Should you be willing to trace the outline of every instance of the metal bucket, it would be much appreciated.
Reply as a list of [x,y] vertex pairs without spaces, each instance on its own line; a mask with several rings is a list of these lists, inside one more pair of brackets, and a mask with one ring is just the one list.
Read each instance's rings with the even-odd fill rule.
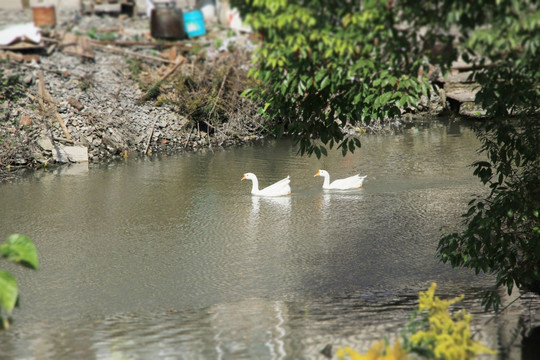
[[186,36],[183,23],[183,15],[181,10],[175,8],[175,3],[171,2],[166,3],[156,2],[151,12],[150,22],[151,32],[151,36],[155,38],[172,39],[184,39]]

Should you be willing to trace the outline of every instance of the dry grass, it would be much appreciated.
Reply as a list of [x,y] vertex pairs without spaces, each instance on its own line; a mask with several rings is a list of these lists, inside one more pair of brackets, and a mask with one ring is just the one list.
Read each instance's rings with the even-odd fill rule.
[[144,101],[154,101],[155,106],[167,105],[172,107],[181,115],[190,120],[188,126],[207,133],[217,137],[221,135],[226,136],[245,135],[261,132],[261,116],[257,112],[258,106],[250,100],[240,96],[242,92],[253,85],[253,80],[247,77],[250,61],[250,53],[236,49],[231,52],[224,52],[219,54],[212,60],[199,56],[191,59],[180,66],[171,77],[164,81],[160,81],[160,77],[167,71],[168,67],[163,67],[157,71],[150,69],[143,69],[139,75],[139,83],[145,92]]

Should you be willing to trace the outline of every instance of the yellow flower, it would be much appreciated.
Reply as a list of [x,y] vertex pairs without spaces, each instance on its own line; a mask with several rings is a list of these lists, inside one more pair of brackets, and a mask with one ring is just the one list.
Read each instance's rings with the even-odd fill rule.
[[432,351],[436,358],[454,360],[473,359],[476,355],[484,353],[489,354],[494,354],[494,351],[484,346],[479,342],[472,339],[470,329],[470,324],[472,317],[466,313],[464,309],[456,313],[454,317],[451,316],[448,310],[450,306],[463,299],[464,295],[448,300],[442,300],[434,295],[436,287],[434,282],[427,291],[419,293],[419,311],[427,311],[428,315],[429,329],[417,332],[411,336],[411,341],[415,346],[424,347]]
[[346,347],[338,349],[336,355],[339,359],[362,360],[406,360],[408,359],[406,350],[402,348],[400,342],[396,341],[393,348],[389,345],[385,345],[385,341],[379,341],[370,348],[366,354],[360,354],[351,348],[350,347]]
[[[470,328],[472,317],[463,309],[457,312],[452,316],[449,311],[449,307],[463,299],[464,295],[448,300],[442,300],[435,295],[436,283],[433,283],[427,291],[419,293],[419,312],[423,312],[427,319],[427,328],[416,332],[410,336],[410,342],[417,348],[424,349],[426,353],[431,353],[434,358],[449,360],[466,360],[475,358],[478,354],[495,354],[496,352],[486,347],[479,342],[472,339]],[[397,340],[393,348],[389,345],[385,345],[385,341],[379,341],[373,345],[366,354],[361,354],[349,347],[339,348],[336,355],[339,359],[362,360],[407,360],[407,350],[402,347],[400,342]]]

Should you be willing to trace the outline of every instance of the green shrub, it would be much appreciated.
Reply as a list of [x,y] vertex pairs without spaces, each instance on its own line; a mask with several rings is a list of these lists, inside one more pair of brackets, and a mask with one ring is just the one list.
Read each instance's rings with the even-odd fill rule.
[[[29,268],[38,269],[38,255],[34,243],[26,236],[19,234],[13,234],[8,237],[7,241],[0,245],[0,254],[8,260]],[[3,315],[4,311],[9,316],[16,305],[18,301],[18,287],[16,279],[8,272],[4,270],[0,270],[0,316],[1,326],[5,329],[9,328],[9,317]]]

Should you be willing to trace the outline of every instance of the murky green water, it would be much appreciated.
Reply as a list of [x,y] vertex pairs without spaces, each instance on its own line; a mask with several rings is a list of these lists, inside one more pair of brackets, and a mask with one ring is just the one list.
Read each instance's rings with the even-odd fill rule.
[[[441,296],[467,295],[464,306],[477,314],[476,321],[482,340],[494,347],[501,343],[501,332],[525,310],[520,308],[502,322],[491,321],[489,326],[481,326],[489,317],[480,312],[479,290],[491,281],[438,263],[434,255],[442,225],[455,226],[472,193],[483,191],[467,166],[477,158],[478,143],[472,131],[464,123],[436,122],[411,128],[393,136],[364,136],[360,150],[344,158],[337,151],[322,159],[299,157],[290,141],[267,141],[246,147],[203,151],[155,160],[132,160],[107,166],[75,166],[45,173],[41,171],[13,184],[0,184],[0,236],[20,231],[36,241],[41,265],[37,273],[2,262],[19,280],[22,307],[14,312],[14,325],[9,332],[0,334],[0,359],[222,359],[321,358],[320,350],[327,344],[352,346],[363,351],[383,336],[394,338],[416,305],[417,293],[436,280]],[[290,174],[293,196],[274,199],[251,197],[251,184],[239,181],[245,171],[257,174],[262,188]],[[364,189],[334,193],[322,192],[322,179],[313,177],[318,168],[327,169],[334,178],[367,173]]]

